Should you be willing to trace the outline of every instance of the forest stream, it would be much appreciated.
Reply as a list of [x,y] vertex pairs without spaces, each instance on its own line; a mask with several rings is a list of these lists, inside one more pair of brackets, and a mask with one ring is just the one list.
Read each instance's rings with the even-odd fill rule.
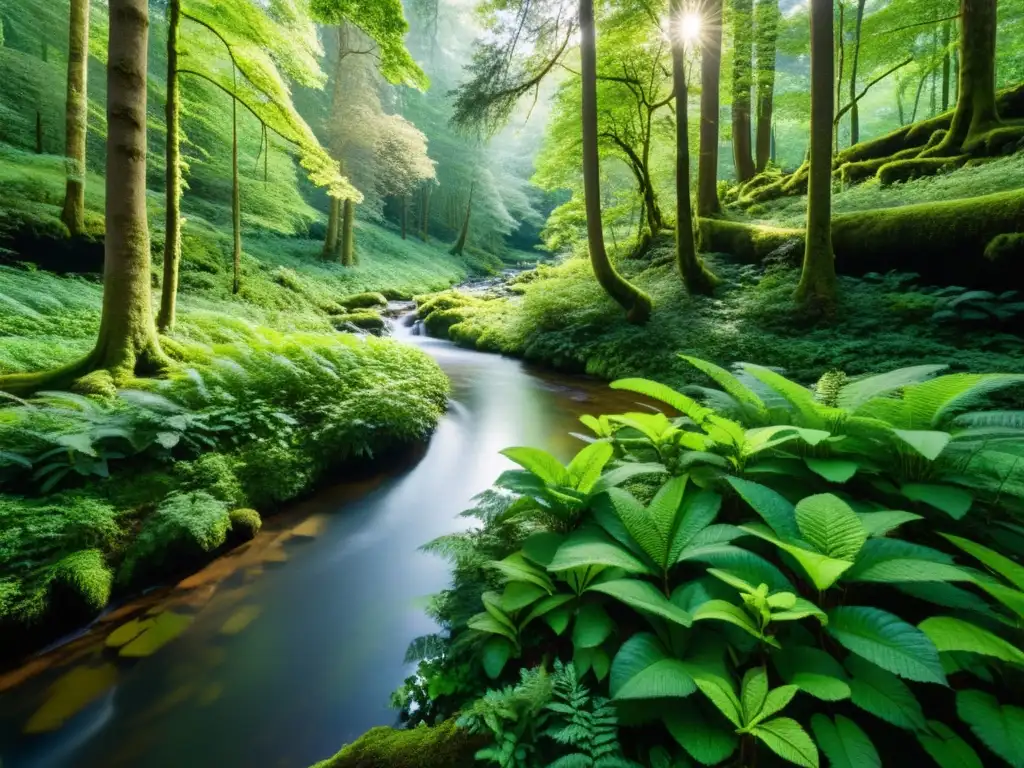
[[[0,678],[0,764],[5,768],[99,767],[168,768],[215,766],[301,768],[327,756],[372,726],[395,723],[388,696],[414,668],[402,662],[408,642],[434,629],[422,609],[426,596],[444,587],[451,576],[442,559],[417,551],[421,544],[464,525],[457,515],[510,464],[497,452],[512,445],[542,446],[567,460],[580,446],[572,435],[581,413],[615,412],[635,402],[637,396],[613,391],[600,382],[539,372],[513,359],[459,349],[447,341],[428,338],[399,320],[395,336],[432,354],[453,382],[452,404],[420,460],[411,468],[356,483],[341,482],[269,521],[255,540],[231,552],[173,587],[155,591],[106,613],[86,631]],[[127,622],[155,617],[172,641],[139,658],[127,658],[108,642]]]

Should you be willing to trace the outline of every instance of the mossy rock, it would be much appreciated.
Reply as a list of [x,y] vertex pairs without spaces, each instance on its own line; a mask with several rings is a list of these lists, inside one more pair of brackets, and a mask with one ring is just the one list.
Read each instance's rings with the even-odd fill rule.
[[425,320],[432,312],[478,305],[481,301],[474,297],[455,291],[444,292],[424,297],[417,297],[417,319]]
[[366,292],[344,296],[338,299],[338,303],[342,305],[349,310],[374,308],[375,307],[383,307],[387,305],[387,299],[383,294],[376,292]]
[[233,509],[229,514],[231,528],[231,536],[237,539],[247,541],[255,538],[262,525],[262,520],[259,514],[256,510],[248,508]]
[[745,262],[758,263],[784,245],[795,240],[803,240],[803,230],[761,226],[753,226],[727,220],[702,218],[698,225],[698,237],[700,249],[705,252],[729,254]]
[[331,320],[334,327],[340,330],[349,330],[353,327],[356,329],[380,335],[386,330],[386,322],[381,315],[371,310],[363,310],[332,316]]
[[423,726],[412,729],[398,730],[386,727],[373,728],[332,757],[316,764],[313,768],[473,768],[477,765],[474,754],[485,745],[486,740],[456,727],[454,720],[449,720],[441,725],[431,728]]
[[113,584],[114,575],[106,563],[102,552],[97,549],[88,549],[73,553],[63,558],[52,569],[49,584],[49,601],[52,608],[59,612],[81,617],[90,617],[99,613],[109,601]]
[[984,257],[987,261],[1009,265],[1011,261],[1024,262],[1024,233],[1007,233],[998,235],[987,244],[984,253]]
[[469,307],[456,307],[447,309],[439,309],[428,314],[423,321],[425,328],[430,336],[441,338],[447,338],[452,327],[466,320],[471,311]]

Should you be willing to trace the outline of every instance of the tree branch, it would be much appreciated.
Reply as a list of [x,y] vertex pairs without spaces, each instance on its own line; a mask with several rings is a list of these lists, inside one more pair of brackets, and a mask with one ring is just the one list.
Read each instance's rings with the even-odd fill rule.
[[896,65],[881,75],[867,83],[861,92],[838,112],[834,120],[833,124],[838,125],[843,116],[857,103],[863,98],[871,87],[903,67],[909,64],[913,61],[913,57],[910,57]]
[[959,13],[948,17],[906,25],[892,29],[877,32],[867,37],[873,38],[883,35],[888,35],[914,28],[928,26],[958,19],[961,17]]

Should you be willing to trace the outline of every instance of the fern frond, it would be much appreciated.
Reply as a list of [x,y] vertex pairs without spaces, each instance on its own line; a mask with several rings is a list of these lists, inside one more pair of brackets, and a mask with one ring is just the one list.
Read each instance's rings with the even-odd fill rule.
[[757,394],[732,373],[710,362],[696,358],[680,354],[681,358],[702,372],[714,381],[729,395],[740,404],[744,413],[751,421],[760,422],[768,416],[768,408]]
[[973,374],[959,373],[945,376],[905,388],[903,400],[906,407],[905,424],[899,426],[909,429],[924,429],[938,426],[953,415],[954,411],[976,404],[995,391],[1024,381],[1024,374]]
[[949,366],[943,365],[922,365],[902,368],[881,374],[854,378],[843,385],[837,397],[837,406],[855,412],[863,404],[874,398],[888,395],[903,387],[931,379],[934,375]]
[[614,381],[610,384],[611,388],[629,391],[646,396],[664,403],[690,418],[699,425],[712,411],[701,405],[691,398],[663,384],[642,378],[628,378]]
[[826,425],[826,416],[822,408],[815,400],[813,393],[808,389],[786,378],[775,371],[764,367],[751,364],[744,364],[744,370],[751,375],[778,393],[792,406],[799,418],[799,426],[820,429]]

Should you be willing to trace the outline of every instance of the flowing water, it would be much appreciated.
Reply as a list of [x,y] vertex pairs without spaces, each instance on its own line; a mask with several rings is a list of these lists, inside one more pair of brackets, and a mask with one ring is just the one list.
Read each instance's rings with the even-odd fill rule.
[[[337,485],[281,515],[269,518],[258,537],[173,587],[159,589],[107,613],[88,630],[0,678],[0,767],[5,768],[120,768],[301,768],[327,756],[372,726],[395,723],[388,696],[413,669],[402,662],[408,641],[435,628],[422,611],[425,596],[447,585],[447,563],[417,550],[425,541],[467,525],[457,514],[510,463],[497,453],[503,447],[528,444],[547,448],[565,460],[582,445],[568,433],[579,428],[579,414],[628,410],[636,399],[593,381],[538,372],[513,359],[462,350],[445,341],[427,338],[398,322],[395,336],[432,354],[453,382],[452,403],[423,455],[415,464],[357,483],[338,476]],[[124,643],[142,628],[150,628],[140,642]]]

